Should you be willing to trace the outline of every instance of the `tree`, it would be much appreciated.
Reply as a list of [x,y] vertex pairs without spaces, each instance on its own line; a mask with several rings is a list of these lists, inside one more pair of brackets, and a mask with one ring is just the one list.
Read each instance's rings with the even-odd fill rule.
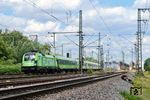
[[1,33],[0,36],[0,61],[5,62],[7,62],[8,59],[10,63],[10,59],[12,63],[20,63],[22,59],[23,54],[30,51],[34,49],[34,45],[35,45],[34,41],[29,40],[27,37],[23,36],[24,35],[20,32],[15,30],[14,31],[10,31],[6,30],[8,31],[5,30],[2,35]]
[[14,50],[13,48],[14,52],[14,58],[16,59],[16,63],[20,63],[22,59],[23,54],[26,54],[24,53],[29,52],[34,49],[33,46],[32,42],[28,40],[29,41],[21,41],[16,45],[18,46],[15,46]]
[[4,61],[10,59],[14,58],[13,57],[13,49],[6,43],[2,37],[0,37],[0,60]]
[[29,52],[36,49],[43,52],[44,53],[49,53],[51,46],[48,44],[41,44],[35,41],[30,40],[25,36],[22,35],[24,34],[20,32],[15,30],[11,31],[10,31],[7,29],[3,32],[0,31],[0,62],[6,62],[6,64],[8,60],[9,63],[21,63],[22,58],[23,54],[26,54],[24,53]]
[[149,58],[145,60],[144,64],[144,68],[146,71],[150,71],[150,58]]
[[52,45],[50,45],[46,43],[47,44],[41,45],[40,44],[40,49],[39,47],[40,51],[41,51],[46,54],[50,54],[51,52],[50,53],[51,46]]

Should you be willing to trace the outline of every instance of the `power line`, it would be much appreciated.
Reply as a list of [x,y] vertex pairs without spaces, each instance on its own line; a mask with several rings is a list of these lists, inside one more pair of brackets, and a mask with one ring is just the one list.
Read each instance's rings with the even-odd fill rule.
[[64,23],[64,22],[56,17],[45,10],[37,5],[37,4],[30,0],[26,1],[28,0],[22,0],[31,5],[32,5],[32,6],[37,8],[44,13],[58,21],[62,23]]
[[69,16],[71,20],[72,13],[70,9],[69,9],[64,6],[63,7],[63,8],[67,16],[66,18],[67,20],[67,24],[69,20]]
[[66,35],[64,35],[65,37],[66,38],[76,45],[79,46],[77,43],[72,40]]
[[117,35],[120,37],[125,40],[126,40],[131,43],[134,44],[135,44],[135,43],[131,41],[127,38],[121,35]]
[[95,40],[83,46],[86,47],[91,44],[95,43],[95,42],[99,40]]
[[[99,40],[95,40],[93,41],[88,43],[88,41],[85,43],[84,44],[85,47],[96,42],[97,41]],[[100,39],[104,39],[107,35],[105,35],[105,36]],[[92,36],[94,36],[93,34]],[[98,36],[98,35],[97,34],[97,36]]]
[[[98,16],[102,21],[108,31],[109,34],[112,34],[111,30],[110,29],[104,19],[100,14],[96,7],[94,5],[91,0],[88,0],[89,2],[95,10]],[[119,43],[117,42],[116,42],[117,44]],[[111,35],[109,35],[109,36],[110,36]],[[120,44],[119,45],[120,47]],[[122,48],[122,47],[121,46],[121,48]]]
[[[62,23],[67,26],[68,25],[73,26],[77,26],[75,25],[71,25],[67,23],[66,23],[58,18],[51,14],[47,11],[40,7],[34,2],[30,0],[22,0],[25,2],[38,9],[49,16],[50,17],[54,18],[55,20],[61,23]],[[53,20],[50,21],[55,22]]]
[[[97,13],[99,18],[101,19],[105,26],[108,31],[108,32],[110,35],[109,36],[113,33],[111,31],[104,19],[100,14],[96,7],[95,6],[92,2],[93,1],[89,0],[90,3]],[[122,48],[122,47],[118,42],[117,40],[117,43],[114,39],[114,43],[115,41],[118,45],[119,44],[120,47]]]
[[98,16],[102,21],[110,34],[112,34],[111,30],[110,29],[104,19],[100,14],[96,7],[94,5],[91,0],[88,0],[97,13]]
[[91,35],[84,44],[85,46],[89,41],[89,40],[97,33],[95,33]]

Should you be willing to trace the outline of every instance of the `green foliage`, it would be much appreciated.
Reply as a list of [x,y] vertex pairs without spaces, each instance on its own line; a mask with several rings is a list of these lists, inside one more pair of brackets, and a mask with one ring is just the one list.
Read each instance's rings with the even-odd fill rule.
[[145,60],[144,64],[144,68],[146,71],[150,71],[150,58],[149,58]]
[[51,53],[50,50],[51,46],[48,44],[43,44],[45,45],[40,45],[40,48],[39,48],[41,52],[45,53],[43,54],[47,54]]
[[15,64],[11,65],[4,65],[0,64],[0,74],[17,74],[21,73],[21,69],[20,64],[14,65]]
[[11,31],[10,31],[7,29],[5,29],[5,31],[0,30],[0,74],[7,74],[20,73],[21,71],[21,67],[20,69],[21,65],[19,64],[18,66],[18,63],[21,63],[22,57],[24,53],[29,52],[33,50],[38,49],[38,50],[43,52],[44,53],[49,53],[50,45],[48,44],[42,44],[38,43],[35,41],[30,40],[25,36],[22,35],[24,34],[20,32],[15,30]]
[[15,30],[14,31],[10,31],[6,29],[3,33],[1,29],[0,32],[0,63],[3,64],[7,63],[8,64],[12,64],[21,63],[22,58],[23,54],[30,51],[35,49],[39,49],[45,53],[49,51],[50,46],[47,44],[44,45],[30,40],[20,32]]
[[142,95],[130,95],[128,92],[124,91],[119,93],[124,97],[124,100],[150,100],[150,94],[149,96],[150,92],[150,84],[149,86],[150,82],[150,72],[144,72],[144,78],[142,74],[141,76],[141,73],[135,73],[135,78],[133,82],[134,83],[133,86],[136,87],[142,87]]
[[3,60],[11,59],[13,55],[12,56],[13,51],[11,47],[5,42],[7,41],[3,41],[5,40],[1,37],[0,38],[0,59]]
[[142,99],[136,96],[132,95],[131,96],[128,92],[124,91],[120,93],[124,98],[124,100],[142,100]]
[[108,67],[103,70],[107,72],[112,72],[114,70],[112,69],[114,68]]
[[87,72],[87,74],[93,74],[94,71],[92,69],[88,69]]

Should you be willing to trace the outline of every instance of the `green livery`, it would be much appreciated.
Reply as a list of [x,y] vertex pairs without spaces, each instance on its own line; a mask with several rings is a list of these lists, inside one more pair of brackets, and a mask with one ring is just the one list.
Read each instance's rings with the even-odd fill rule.
[[63,57],[58,56],[56,57],[58,65],[60,69],[79,69],[78,62],[76,60],[68,58],[65,58]]
[[[28,52],[24,54],[22,60],[22,68],[21,66],[22,72],[28,73],[29,72],[52,72],[69,71],[78,71],[79,69],[79,65],[77,60],[69,58],[65,58],[61,56],[47,55],[45,55],[39,52]],[[96,63],[85,61],[84,64],[83,68],[84,70],[91,69],[99,69],[98,64]]]

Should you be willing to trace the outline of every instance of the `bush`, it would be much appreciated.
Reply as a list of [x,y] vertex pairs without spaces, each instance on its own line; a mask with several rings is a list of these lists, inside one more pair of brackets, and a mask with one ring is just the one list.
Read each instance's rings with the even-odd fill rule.
[[0,64],[0,74],[17,74],[21,73],[21,65],[20,64],[14,65],[8,65]]
[[0,64],[5,65],[11,65],[15,63],[17,61],[14,59],[10,59],[6,60],[0,60]]
[[150,71],[150,58],[149,58],[147,59],[146,59],[144,63],[144,67],[145,71]]
[[92,69],[88,69],[87,72],[87,74],[93,74],[94,71]]

